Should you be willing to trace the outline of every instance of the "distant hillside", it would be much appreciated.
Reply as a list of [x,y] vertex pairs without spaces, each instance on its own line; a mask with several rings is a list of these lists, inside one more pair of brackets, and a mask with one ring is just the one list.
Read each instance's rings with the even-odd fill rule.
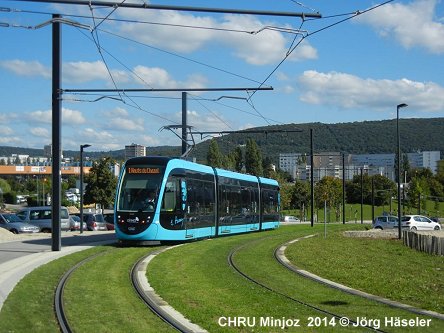
[[[259,145],[264,157],[270,157],[276,164],[280,153],[310,153],[310,127],[314,131],[314,153],[329,152],[343,152],[356,154],[375,153],[396,153],[396,120],[385,120],[381,121],[372,121],[332,124],[313,123],[301,124],[291,124],[261,127],[254,130],[280,130],[284,131],[301,130],[299,133],[231,134],[217,138],[220,149],[225,153],[233,150],[238,145],[245,145],[247,138],[253,138]],[[438,150],[444,157],[444,118],[423,118],[419,119],[399,119],[401,139],[401,147],[403,152],[427,151]],[[23,154],[33,156],[43,156],[43,149],[35,149],[0,146],[0,156],[9,156],[13,154]],[[151,155],[180,156],[181,146],[176,146],[147,147],[147,154]],[[124,149],[115,151],[101,152],[93,152],[85,151],[85,155],[95,159],[104,156],[110,156],[118,160],[124,160]],[[197,145],[191,155],[201,162],[205,162],[208,150],[209,140]],[[79,151],[64,151],[64,157],[79,158]]]
[[[310,150],[310,128],[313,128],[314,144],[314,153],[327,152],[343,152],[355,154],[378,153],[395,153],[397,145],[396,126],[396,120],[385,120],[383,121],[372,121],[332,124],[313,123],[301,124],[290,124],[257,128],[255,130],[261,129],[266,130],[290,130],[301,129],[300,133],[239,134],[231,134],[217,139],[220,148],[225,152],[233,150],[238,145],[246,143],[247,138],[253,138],[259,145],[264,156],[270,157],[273,161],[277,162],[280,153],[290,153],[295,152],[308,154]],[[429,151],[441,151],[441,155],[444,156],[444,118],[430,118],[426,119],[399,119],[402,152]],[[192,155],[201,161],[205,160],[208,149],[208,141],[197,146]]]

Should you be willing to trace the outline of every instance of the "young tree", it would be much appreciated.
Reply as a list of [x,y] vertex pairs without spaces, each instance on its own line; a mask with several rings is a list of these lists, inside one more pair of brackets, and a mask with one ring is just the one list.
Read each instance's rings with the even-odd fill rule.
[[223,166],[223,157],[221,153],[217,142],[215,139],[211,139],[208,152],[207,155],[207,165],[214,167],[219,168]]
[[315,186],[315,205],[319,208],[323,207],[325,202],[328,207],[335,209],[335,215],[338,220],[340,213],[340,206],[342,198],[342,183],[340,179],[329,176],[326,176],[319,181]]
[[263,176],[262,155],[255,141],[251,139],[248,139],[246,144],[245,161],[246,173],[258,176]]
[[291,206],[297,208],[297,209],[301,209],[304,207],[308,207],[310,204],[310,194],[311,192],[310,187],[310,183],[306,181],[296,180],[293,186],[293,189],[291,197]]
[[87,184],[85,190],[84,201],[86,204],[97,203],[101,204],[102,208],[108,207],[112,205],[114,201],[117,182],[117,178],[112,173],[110,167],[115,163],[109,156],[100,160],[94,162],[89,174],[85,178]]
[[242,172],[244,166],[242,149],[238,146],[238,148],[237,146],[232,154],[233,156],[234,166],[234,170],[238,172]]

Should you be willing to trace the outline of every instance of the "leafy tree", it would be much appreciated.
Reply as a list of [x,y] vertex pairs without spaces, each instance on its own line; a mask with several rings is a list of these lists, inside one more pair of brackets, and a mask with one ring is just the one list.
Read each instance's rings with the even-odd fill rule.
[[[411,169],[410,166],[407,154],[402,154],[401,157],[401,182],[404,182],[405,179],[403,178],[408,176],[411,174],[410,169]],[[394,165],[395,171],[395,177],[396,183],[398,180],[398,156],[399,155],[395,154],[395,161]]]
[[297,208],[297,209],[301,209],[304,207],[308,207],[310,204],[310,183],[305,181],[296,180],[292,188],[291,199],[291,206]]
[[211,139],[208,152],[207,155],[207,165],[218,168],[223,167],[223,162],[222,157],[223,157],[219,149],[219,147],[216,140],[215,139]]
[[373,179],[374,187],[374,202],[377,207],[382,205],[389,204],[390,200],[396,193],[396,183],[392,181],[386,177],[381,175],[375,175],[370,179]]
[[263,174],[262,159],[262,155],[255,141],[251,139],[248,139],[246,144],[245,161],[246,173],[258,176],[262,176]]
[[291,184],[289,183],[282,183],[280,186],[280,200],[281,210],[287,210],[292,208],[291,205],[291,197],[293,188]]
[[232,154],[234,163],[234,170],[238,172],[242,172],[244,166],[242,149],[238,146],[238,148],[237,146]]
[[84,201],[86,204],[99,203],[103,208],[111,206],[114,201],[117,182],[117,178],[112,173],[110,167],[115,163],[109,156],[100,160],[94,162],[89,174],[84,178],[87,184],[85,190]]
[[11,188],[9,184],[6,180],[2,179],[0,179],[0,187],[1,191],[0,202],[3,203],[3,195],[4,195],[11,192]]
[[339,206],[342,200],[342,183],[340,179],[329,176],[324,176],[315,186],[315,203],[318,208],[324,207],[324,203],[326,200],[327,205],[332,208],[339,209]]
[[267,157],[263,159],[262,167],[263,169],[263,176],[265,177],[269,177],[273,170],[273,164],[271,158]]

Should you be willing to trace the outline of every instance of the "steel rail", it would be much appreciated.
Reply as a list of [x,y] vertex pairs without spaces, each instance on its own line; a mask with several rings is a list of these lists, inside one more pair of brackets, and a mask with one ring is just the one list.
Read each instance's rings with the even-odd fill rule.
[[[251,282],[271,292],[308,308],[314,310],[323,314],[331,316],[337,319],[346,318],[349,320],[350,325],[358,325],[358,323],[352,320],[346,316],[329,311],[316,306],[306,302],[294,297],[281,292],[255,279],[243,271],[235,264],[234,259],[235,254],[243,248],[250,244],[259,242],[263,240],[263,238],[240,245],[235,248],[229,253],[228,258],[228,262],[231,267],[239,274]],[[366,329],[377,332],[386,333],[385,331],[368,326],[359,326]],[[280,245],[274,252],[275,254],[280,247]],[[306,237],[301,237],[302,239]],[[277,259],[276,254],[275,257]]]
[[58,284],[55,292],[54,299],[54,308],[56,315],[56,317],[62,332],[65,333],[71,333],[72,331],[70,324],[65,312],[63,297],[64,295],[64,289],[66,284],[73,272],[86,263],[94,259],[99,256],[109,252],[110,250],[98,253],[97,253],[81,261],[72,267],[63,275]]
[[155,256],[177,246],[171,246],[150,253],[138,260],[131,269],[130,278],[131,276],[131,282],[138,295],[151,311],[166,323],[179,332],[188,333],[207,332],[196,325],[191,323],[178,312],[172,308],[156,294],[149,285],[144,287],[142,282],[139,278],[139,272],[145,273],[148,261],[155,257]]

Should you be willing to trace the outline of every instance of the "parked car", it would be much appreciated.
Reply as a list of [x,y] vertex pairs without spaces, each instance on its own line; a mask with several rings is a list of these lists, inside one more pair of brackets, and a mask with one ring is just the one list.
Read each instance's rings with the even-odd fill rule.
[[418,215],[406,215],[401,217],[401,226],[404,228],[410,228],[408,229],[412,231],[421,230],[441,230],[441,225],[438,223],[433,221],[427,217],[426,216]]
[[10,231],[15,234],[24,233],[37,233],[40,231],[39,227],[33,225],[28,223],[24,223],[19,217],[14,214],[0,214],[0,227],[4,228]]
[[104,231],[108,230],[106,224],[106,222],[102,214],[98,213],[83,213],[83,220],[86,225],[88,230],[93,231],[104,230]]
[[287,216],[289,215],[285,216],[284,217],[283,221],[286,222],[300,222],[299,218],[298,218],[294,216]]
[[103,214],[103,215],[106,222],[107,230],[115,230],[114,223],[114,213],[107,213]]
[[[41,232],[52,232],[52,210],[51,206],[41,206],[39,207],[25,207],[19,210],[16,214],[22,221],[39,227]],[[68,209],[62,205],[60,212],[60,218],[61,230],[67,231],[70,227],[69,214]]]
[[[80,217],[79,217],[75,215],[70,215],[70,229],[71,231],[75,231],[80,230]],[[84,225],[84,229],[86,230],[86,225]]]
[[379,229],[381,230],[399,228],[398,219],[396,216],[379,216],[377,217],[376,217],[373,224],[373,228],[375,229]]

